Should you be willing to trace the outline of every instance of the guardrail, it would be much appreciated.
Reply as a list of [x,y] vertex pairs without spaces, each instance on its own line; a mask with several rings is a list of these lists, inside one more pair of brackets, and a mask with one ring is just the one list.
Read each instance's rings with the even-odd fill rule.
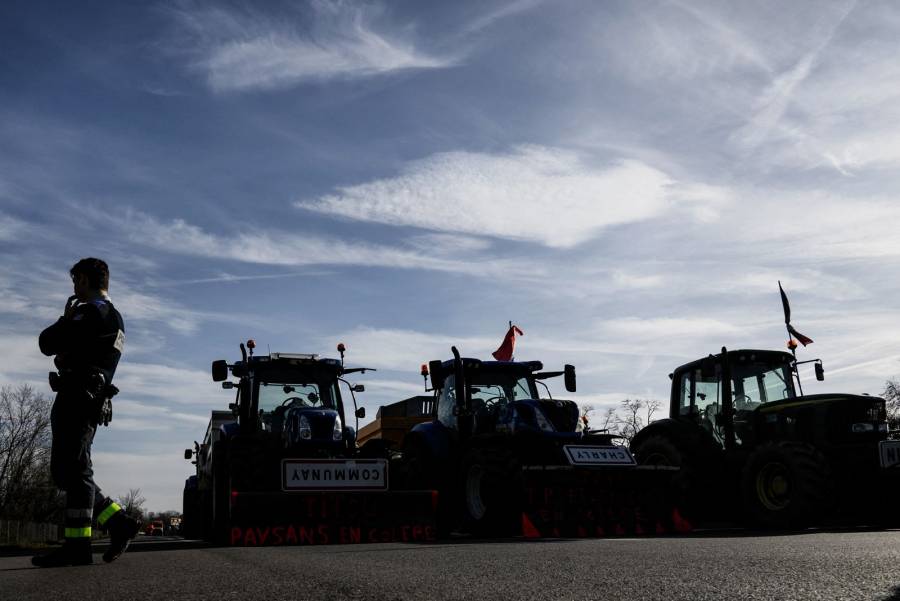
[[13,545],[20,545],[28,543],[39,543],[54,542],[59,540],[63,537],[62,527],[58,524],[50,522],[39,523],[13,520],[0,520],[0,544],[8,546]]

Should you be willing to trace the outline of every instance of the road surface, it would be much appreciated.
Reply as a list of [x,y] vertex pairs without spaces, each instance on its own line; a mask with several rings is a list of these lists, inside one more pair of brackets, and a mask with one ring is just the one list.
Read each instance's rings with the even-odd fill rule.
[[99,565],[56,569],[33,569],[27,556],[0,558],[0,599],[13,600],[89,599],[93,601],[143,599],[202,599],[206,601],[232,599],[353,599],[508,599],[701,600],[705,599],[816,600],[863,599],[900,601],[900,531],[810,532],[782,535],[758,535],[722,530],[676,538],[472,541],[464,538],[438,544],[379,544],[358,546],[217,548],[175,539],[143,540],[112,565],[102,564],[99,554],[94,556]]

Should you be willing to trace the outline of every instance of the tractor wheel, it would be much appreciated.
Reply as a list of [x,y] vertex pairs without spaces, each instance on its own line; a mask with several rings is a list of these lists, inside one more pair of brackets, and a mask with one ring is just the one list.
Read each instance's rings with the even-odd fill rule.
[[644,465],[652,465],[676,467],[683,467],[684,461],[683,455],[679,449],[667,438],[662,436],[652,436],[637,444],[633,451],[639,464]]
[[[225,544],[228,540],[231,522],[230,515],[230,481],[228,465],[226,458],[227,449],[222,445],[217,456],[213,454],[211,502],[212,510],[212,530],[210,540],[217,544]],[[215,445],[221,445],[218,441]]]
[[451,487],[446,484],[447,480],[441,476],[444,471],[423,439],[416,436],[408,436],[405,440],[400,462],[401,487],[407,490],[428,490],[437,491],[438,499],[435,514],[436,529],[438,538],[447,538],[458,524],[458,513],[455,509],[457,505]]
[[514,454],[505,449],[491,448],[485,449],[473,448],[466,455],[463,461],[461,470],[463,511],[465,528],[473,534],[483,536],[513,536],[521,533],[522,500],[524,495],[520,466]]
[[202,534],[202,529],[199,521],[201,516],[201,512],[199,506],[199,495],[197,489],[185,489],[183,493],[183,512],[181,533],[184,538],[189,539],[198,539]]
[[828,516],[832,500],[831,487],[831,471],[825,458],[811,446],[799,443],[771,442],[762,445],[752,453],[742,473],[741,488],[747,515],[753,523],[761,527],[781,529],[806,527]]
[[671,492],[673,496],[672,501],[689,521],[696,523],[708,518],[710,514],[709,495],[708,471],[697,465],[668,437],[658,435],[648,437],[633,447],[632,451],[638,464],[680,468],[677,474],[673,475]]

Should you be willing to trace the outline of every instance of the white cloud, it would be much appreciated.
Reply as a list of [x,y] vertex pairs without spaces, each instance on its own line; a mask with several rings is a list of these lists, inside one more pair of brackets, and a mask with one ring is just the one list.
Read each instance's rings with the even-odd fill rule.
[[[26,232],[31,228],[24,222],[11,216],[0,213],[0,241],[17,241],[25,238]],[[0,194],[2,194],[2,182],[0,182]]]
[[602,31],[593,38],[599,40],[605,56],[611,57],[626,77],[641,82],[653,82],[654,86],[661,80],[692,80],[717,76],[740,70],[766,74],[772,70],[770,59],[753,36],[740,30],[730,15],[721,17],[715,14],[714,7],[703,9],[686,2],[671,2],[656,6],[646,3],[611,19],[604,19],[600,26]]
[[450,345],[457,345],[464,355],[477,357],[487,355],[498,347],[502,339],[503,332],[495,339],[467,336],[452,336],[440,334],[432,334],[409,330],[357,327],[330,338],[321,340],[317,346],[330,349],[334,339],[342,340],[347,346],[347,366],[362,366],[417,374],[420,366],[432,359],[450,357]]
[[512,0],[495,9],[483,14],[472,21],[465,27],[464,33],[471,34],[479,32],[490,27],[498,22],[508,18],[528,11],[544,3],[544,0]]
[[116,372],[115,382],[122,392],[116,400],[136,402],[141,403],[140,399],[147,399],[163,405],[177,405],[185,407],[204,408],[225,408],[233,395],[221,389],[211,378],[210,372],[156,364],[140,363],[123,360]]
[[153,511],[181,510],[183,488],[185,479],[194,472],[194,466],[184,459],[180,449],[176,447],[169,452],[151,453],[146,454],[121,452],[95,451],[92,455],[96,480],[103,490],[104,494],[116,497],[124,495],[129,489],[139,488],[147,500],[146,508]]
[[400,176],[338,189],[338,193],[310,201],[298,201],[296,207],[347,218],[396,225],[415,226],[439,231],[463,233],[537,242],[552,247],[571,247],[592,238],[604,227],[646,220],[660,215],[680,202],[693,209],[725,201],[724,192],[711,186],[701,188],[675,182],[664,173],[638,161],[622,161],[615,165],[601,168],[589,165],[577,154],[569,150],[523,145],[506,154],[487,154],[464,152],[441,153],[410,164]]
[[444,68],[456,64],[456,58],[432,55],[418,48],[402,29],[385,22],[378,7],[342,2],[313,1],[298,14],[285,15],[280,19],[248,11],[241,12],[219,9],[173,11],[180,24],[201,47],[193,49],[201,56],[194,65],[205,73],[209,86],[218,91],[286,88],[307,82],[341,78],[369,77],[403,70]]
[[[263,233],[249,230],[229,236],[213,234],[183,220],[177,219],[167,223],[140,212],[130,212],[114,217],[98,215],[97,219],[105,219],[132,232],[131,240],[166,251],[210,258],[279,266],[346,265],[372,266],[405,269],[424,269],[468,273],[485,276],[501,274],[509,278],[532,278],[540,271],[532,265],[515,260],[498,258],[487,264],[477,264],[450,255],[446,257],[424,254],[421,249],[422,239],[414,240],[406,247],[350,242],[340,239],[302,233],[271,230]],[[448,246],[475,248],[478,244],[473,239],[452,241],[448,238],[441,241],[439,251],[446,253]]]
[[709,337],[713,338],[739,333],[740,329],[730,324],[715,319],[698,317],[682,318],[646,318],[628,317],[601,322],[598,329],[605,332],[612,338],[624,339],[638,343],[669,339],[675,337]]

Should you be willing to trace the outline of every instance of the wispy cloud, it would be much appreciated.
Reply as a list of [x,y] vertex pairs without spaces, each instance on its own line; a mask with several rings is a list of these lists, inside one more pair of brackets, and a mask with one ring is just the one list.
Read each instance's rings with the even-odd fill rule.
[[498,22],[513,16],[530,10],[544,3],[546,0],[513,0],[503,4],[497,8],[489,11],[472,20],[464,29],[464,33],[471,34],[476,33],[488,28]]
[[705,186],[701,194],[695,187],[674,182],[667,174],[640,162],[624,160],[610,166],[594,166],[571,150],[523,145],[505,154],[455,152],[438,154],[408,165],[401,175],[339,189],[337,193],[317,199],[295,202],[298,208],[359,220],[536,242],[552,247],[571,247],[592,238],[605,227],[646,220],[663,214],[672,206],[682,202],[693,207],[711,205],[727,197],[724,191]]
[[766,140],[778,129],[798,87],[805,81],[819,61],[822,54],[831,43],[840,27],[855,6],[854,2],[847,5],[841,13],[830,23],[822,29],[813,47],[796,62],[791,68],[774,78],[758,99],[755,112],[746,125],[734,133],[733,138],[738,144],[747,149],[753,149]]
[[[0,213],[0,241],[11,241],[20,240],[26,237],[26,232],[31,229],[28,224],[14,217]],[[0,182],[0,193],[2,193],[2,182]]]
[[368,77],[404,70],[444,68],[456,64],[454,57],[432,55],[418,47],[402,28],[390,23],[379,6],[314,0],[301,11],[282,19],[250,10],[240,11],[218,8],[183,8],[173,11],[180,25],[198,45],[192,49],[198,56],[193,66],[205,74],[209,86],[219,91],[286,88],[307,82],[333,79]]
[[227,236],[212,233],[181,219],[165,222],[141,212],[131,211],[113,216],[95,214],[96,219],[106,220],[132,232],[132,241],[168,252],[249,263],[284,266],[339,265],[372,266],[402,269],[421,269],[475,274],[485,276],[502,274],[510,278],[532,278],[540,270],[516,260],[498,258],[489,265],[479,265],[450,256],[446,258],[440,254],[444,249],[426,254],[421,251],[421,241],[414,242],[407,247],[348,242],[335,238],[309,234],[274,230],[264,233],[246,231]]
[[642,82],[698,80],[735,72],[768,73],[772,71],[771,62],[753,36],[740,30],[724,15],[720,17],[714,7],[701,8],[689,2],[666,2],[658,4],[646,3],[601,22],[602,35],[597,36],[605,55],[612,58],[616,69],[629,79]]

